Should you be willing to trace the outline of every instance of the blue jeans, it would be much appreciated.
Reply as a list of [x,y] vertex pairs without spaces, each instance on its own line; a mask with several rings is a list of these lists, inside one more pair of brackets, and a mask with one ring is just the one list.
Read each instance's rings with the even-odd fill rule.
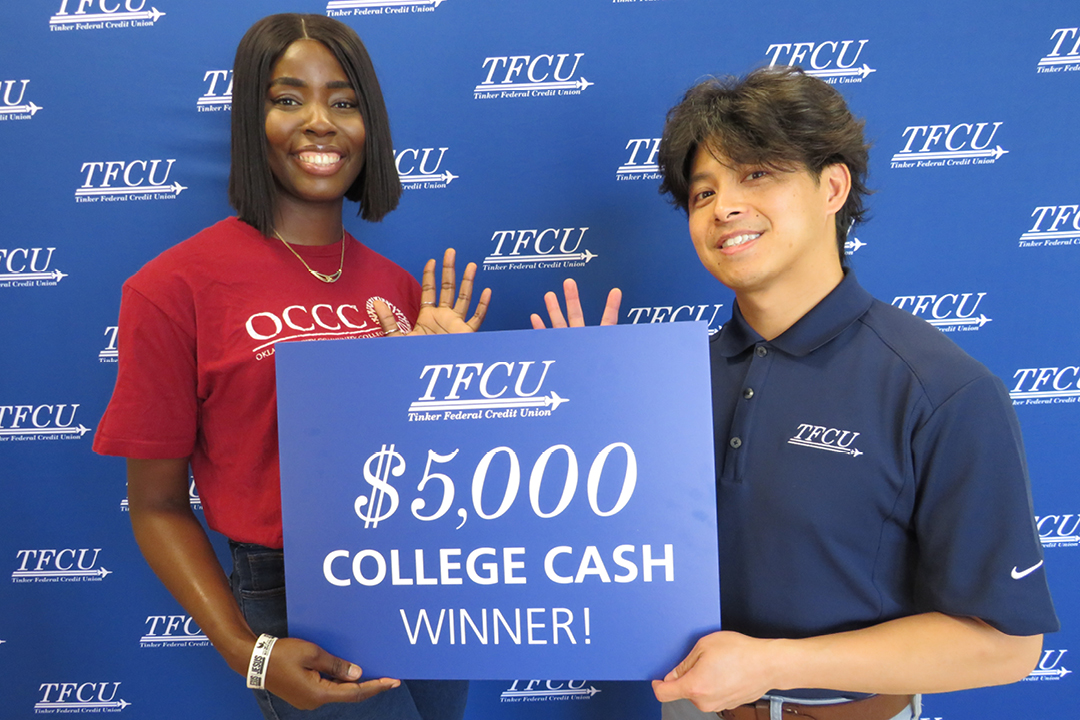
[[[700,711],[688,700],[679,700],[662,704],[662,720],[717,720],[718,713],[711,712],[707,713]],[[911,704],[895,716],[892,720],[919,720],[921,711],[921,695],[916,695]],[[782,712],[782,697],[766,695],[771,701],[770,713],[771,717],[780,718],[784,716]],[[804,703],[809,702],[804,700],[793,700],[797,703]]]
[[[384,692],[360,703],[331,703],[313,711],[301,711],[266,690],[253,691],[263,715],[269,720],[461,720],[464,715],[468,689],[468,681],[439,681],[407,680],[395,689]],[[279,637],[288,637],[283,551],[256,545],[230,542],[233,562],[230,584],[234,595],[251,629],[257,634],[267,633]]]

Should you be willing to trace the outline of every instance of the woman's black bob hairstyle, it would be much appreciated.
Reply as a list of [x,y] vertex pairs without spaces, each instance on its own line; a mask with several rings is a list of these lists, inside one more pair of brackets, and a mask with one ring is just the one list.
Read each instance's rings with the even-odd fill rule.
[[273,66],[295,40],[305,39],[318,40],[334,54],[355,90],[366,133],[363,169],[344,197],[360,203],[359,215],[365,220],[378,221],[397,206],[402,190],[395,164],[388,117],[380,87],[370,58],[358,35],[344,23],[321,15],[277,14],[260,19],[245,34],[238,45],[234,65],[231,122],[231,164],[228,193],[230,202],[240,218],[267,236],[273,233],[275,203],[277,190],[268,161],[265,135],[266,95]]

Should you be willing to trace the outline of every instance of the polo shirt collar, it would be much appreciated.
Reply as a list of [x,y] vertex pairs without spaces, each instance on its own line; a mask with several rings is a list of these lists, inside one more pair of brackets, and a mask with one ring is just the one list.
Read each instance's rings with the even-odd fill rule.
[[[845,270],[845,275],[840,284],[790,328],[771,341],[770,345],[792,356],[801,357],[807,355],[836,337],[869,310],[874,298],[857,282],[853,271]],[[719,353],[725,357],[735,357],[755,345],[766,341],[745,321],[736,299],[733,306],[732,319],[723,327],[719,340]]]

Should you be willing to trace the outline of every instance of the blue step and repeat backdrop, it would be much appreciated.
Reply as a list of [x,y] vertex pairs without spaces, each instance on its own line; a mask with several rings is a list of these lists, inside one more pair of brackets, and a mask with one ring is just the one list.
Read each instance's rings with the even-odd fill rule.
[[[924,718],[1075,718],[1080,665],[1080,491],[1077,487],[1077,431],[1080,426],[1080,169],[1080,8],[1074,0],[1032,2],[925,0],[898,3],[704,0],[102,0],[7,0],[0,5],[0,420],[0,571],[0,663],[0,717],[21,718],[64,712],[119,713],[122,718],[257,718],[248,692],[142,562],[127,522],[123,460],[95,456],[89,448],[115,379],[120,284],[151,257],[231,212],[226,202],[231,66],[236,42],[253,21],[275,11],[326,13],[355,27],[375,59],[391,115],[399,171],[407,189],[399,209],[377,226],[349,217],[349,231],[414,273],[449,244],[482,267],[480,282],[495,289],[487,329],[521,329],[563,277],[575,277],[594,321],[607,288],[619,284],[626,294],[619,322],[633,324],[705,320],[714,332],[730,314],[731,296],[699,266],[681,214],[658,197],[655,151],[665,112],[696,79],[772,64],[796,64],[836,85],[865,124],[872,143],[872,217],[849,238],[850,262],[871,292],[935,325],[1005,380],[1025,432],[1038,525],[1063,630],[1048,637],[1037,670],[1016,686],[926,697]],[[574,678],[519,678],[473,683],[467,718],[652,718],[659,712],[647,685]]]

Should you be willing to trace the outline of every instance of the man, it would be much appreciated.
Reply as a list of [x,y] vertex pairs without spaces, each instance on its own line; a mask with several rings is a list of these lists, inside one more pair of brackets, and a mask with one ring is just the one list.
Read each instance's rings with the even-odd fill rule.
[[707,635],[654,689],[668,720],[709,716],[750,720],[804,715],[822,720],[902,720],[919,717],[918,695],[1012,682],[1027,676],[1039,658],[1043,633],[1058,629],[1044,574],[1018,425],[1003,384],[931,325],[871,297],[844,267],[845,230],[861,216],[868,156],[861,129],[834,88],[793,68],[767,68],[742,78],[699,83],[669,114],[659,151],[663,190],[687,213],[691,237],[703,265],[737,296],[732,318],[711,341],[723,631]]

